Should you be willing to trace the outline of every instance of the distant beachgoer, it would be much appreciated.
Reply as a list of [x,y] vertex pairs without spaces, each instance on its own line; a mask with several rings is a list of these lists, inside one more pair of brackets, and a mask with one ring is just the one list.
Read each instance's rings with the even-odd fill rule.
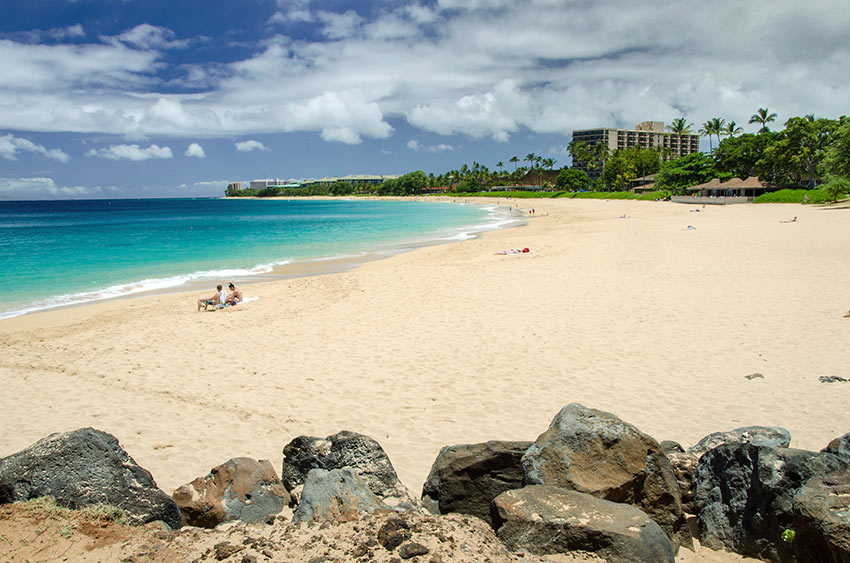
[[234,284],[230,281],[229,286],[230,294],[226,298],[225,303],[229,305],[234,306],[243,301],[243,297],[241,291],[236,288]]
[[793,218],[789,220],[784,220],[780,222],[784,223],[788,223],[797,222],[797,216],[794,216]]
[[846,318],[850,318],[850,311],[849,311],[843,316]]
[[200,311],[203,305],[204,310],[207,310],[210,305],[214,307],[218,305],[222,305],[226,303],[227,294],[222,285],[218,284],[216,287],[216,294],[208,298],[203,298],[198,300],[198,311]]

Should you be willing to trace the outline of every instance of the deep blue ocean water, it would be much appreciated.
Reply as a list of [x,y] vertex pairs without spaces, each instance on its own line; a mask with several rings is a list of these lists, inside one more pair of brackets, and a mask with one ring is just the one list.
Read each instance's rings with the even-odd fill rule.
[[125,200],[0,201],[0,285],[4,297],[0,307],[0,318],[61,306],[88,302],[148,291],[175,288],[202,281],[217,283],[232,279],[242,281],[271,272],[276,266],[318,259],[392,253],[405,248],[445,240],[469,238],[474,232],[496,227],[502,222],[493,209],[444,203],[408,201],[334,200],[147,199]]

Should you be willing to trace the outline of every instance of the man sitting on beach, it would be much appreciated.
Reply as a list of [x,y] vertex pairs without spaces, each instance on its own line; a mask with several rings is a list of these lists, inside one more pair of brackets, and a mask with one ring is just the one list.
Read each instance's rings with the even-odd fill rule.
[[243,297],[241,291],[236,288],[232,281],[230,282],[228,288],[229,286],[230,293],[227,297],[225,302],[229,305],[234,306],[243,301]]
[[202,305],[205,311],[211,304],[214,308],[218,305],[224,305],[227,298],[227,294],[222,285],[220,284],[216,286],[217,293],[213,296],[209,298],[203,298],[198,300],[198,311],[202,311],[201,310]]

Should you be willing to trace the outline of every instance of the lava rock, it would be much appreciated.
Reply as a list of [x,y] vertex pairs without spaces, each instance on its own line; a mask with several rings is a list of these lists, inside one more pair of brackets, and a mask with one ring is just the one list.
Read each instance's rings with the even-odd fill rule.
[[131,523],[140,525],[160,520],[172,528],[180,528],[183,524],[181,512],[170,496],[158,488],[150,473],[135,462],[112,435],[92,428],[84,428],[69,432],[52,434],[25,449],[0,460],[0,503],[22,501],[51,495],[59,505],[76,509],[95,504],[108,504],[121,508]]

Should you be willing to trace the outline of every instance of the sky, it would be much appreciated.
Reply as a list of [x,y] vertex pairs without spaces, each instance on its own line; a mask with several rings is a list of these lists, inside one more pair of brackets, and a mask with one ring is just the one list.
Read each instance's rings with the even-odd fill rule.
[[265,178],[300,179],[353,174],[399,174],[417,170],[438,174],[477,162],[495,170],[499,160],[510,170],[509,158],[533,153],[556,160],[557,168],[570,163],[566,148],[574,129],[602,127],[633,128],[639,121],[686,118],[696,132],[706,120],[719,116],[755,133],[747,119],[763,106],[778,114],[777,128],[789,117],[810,114],[834,118],[848,113],[850,85],[850,0],[447,0],[398,1],[306,0],[0,0],[0,199],[23,199],[220,196],[229,182]]

